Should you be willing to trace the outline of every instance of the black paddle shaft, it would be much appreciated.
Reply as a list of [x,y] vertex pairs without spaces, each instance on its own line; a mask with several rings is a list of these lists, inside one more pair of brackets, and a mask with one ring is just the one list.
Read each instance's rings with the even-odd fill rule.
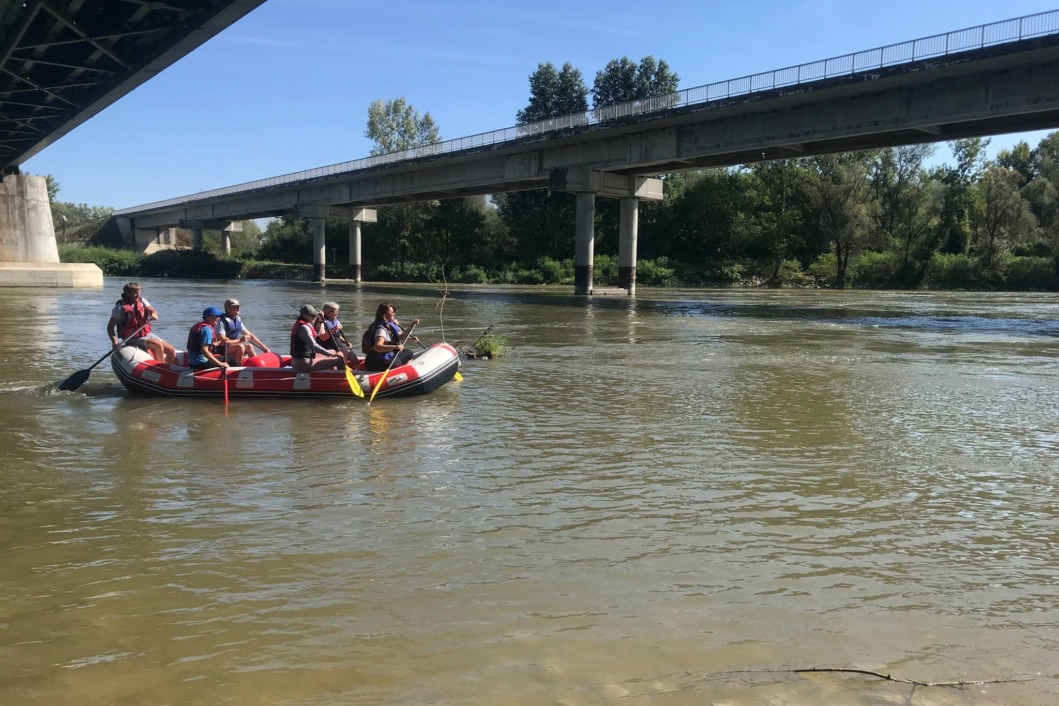
[[88,380],[91,371],[111,355],[116,349],[125,345],[139,334],[148,324],[148,322],[139,327],[135,332],[115,346],[92,365],[89,368],[77,371],[59,384],[57,389],[65,391],[72,391],[77,389]]

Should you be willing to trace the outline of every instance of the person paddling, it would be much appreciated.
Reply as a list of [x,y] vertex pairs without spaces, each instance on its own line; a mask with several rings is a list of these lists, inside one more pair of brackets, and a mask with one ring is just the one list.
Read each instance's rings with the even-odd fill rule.
[[[107,324],[107,332],[112,344],[115,349],[125,338],[132,345],[148,351],[157,361],[176,365],[176,354],[173,346],[152,332],[150,322],[158,320],[158,313],[150,303],[142,297],[140,284],[130,281],[123,288],[121,297],[115,304]],[[138,336],[129,339],[138,332]]]
[[306,372],[339,368],[344,368],[343,358],[339,355],[332,355],[332,351],[319,344],[313,323],[319,314],[313,306],[306,304],[301,307],[299,316],[292,327],[290,348],[291,364],[294,369],[300,372]]
[[351,367],[356,367],[359,363],[359,359],[356,354],[351,348],[345,336],[342,324],[338,318],[340,307],[337,302],[327,302],[322,305],[321,312],[314,323],[318,341],[323,347],[346,356],[346,360]]
[[[364,340],[366,357],[365,366],[368,371],[384,371],[391,367],[391,362],[398,365],[406,363],[412,359],[413,353],[404,349],[404,343],[409,337],[409,332],[402,329],[396,318],[395,308],[389,303],[381,303],[377,309],[375,319],[364,335]],[[418,325],[419,320],[415,319],[412,326]],[[418,341],[417,337],[411,335],[411,340]],[[394,361],[394,356],[399,356],[400,360]]]

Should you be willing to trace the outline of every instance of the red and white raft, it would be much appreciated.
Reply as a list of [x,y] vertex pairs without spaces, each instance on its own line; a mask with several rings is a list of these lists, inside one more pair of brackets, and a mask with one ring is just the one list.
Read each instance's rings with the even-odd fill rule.
[[[194,371],[186,367],[159,363],[147,352],[132,346],[124,346],[111,356],[114,373],[130,393],[159,396],[216,397],[225,395],[225,375],[227,379],[228,395],[232,397],[353,397],[344,369],[302,373],[288,367],[290,358],[272,353],[263,353],[246,360],[243,367]],[[411,362],[392,367],[376,397],[394,397],[422,395],[430,393],[453,379],[460,368],[459,353],[447,343],[438,343],[418,353]],[[352,373],[368,397],[384,373],[364,371],[362,362]],[[178,353],[179,360],[186,360],[185,353]]]

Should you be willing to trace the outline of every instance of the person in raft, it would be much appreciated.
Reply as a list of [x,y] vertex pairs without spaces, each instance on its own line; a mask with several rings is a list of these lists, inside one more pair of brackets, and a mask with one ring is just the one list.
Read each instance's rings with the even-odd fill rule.
[[142,297],[140,284],[134,282],[130,282],[125,285],[120,299],[116,302],[107,325],[107,332],[115,349],[125,339],[135,335],[129,340],[130,344],[148,351],[158,361],[172,364],[176,364],[176,356],[174,347],[151,331],[150,321],[158,321],[158,313],[147,300]]
[[317,339],[322,346],[334,352],[340,352],[345,355],[348,363],[351,367],[357,367],[359,359],[348,343],[341,323],[338,318],[340,307],[337,302],[326,302],[322,306],[320,315],[316,319],[314,323]]
[[195,324],[190,328],[187,344],[187,351],[190,368],[194,370],[204,370],[214,368],[225,368],[229,367],[228,363],[217,356],[214,345],[214,336],[215,328],[218,319],[223,313],[219,308],[211,306],[205,309],[202,314],[202,321]]
[[292,328],[290,349],[291,365],[296,371],[305,372],[338,368],[344,368],[343,358],[339,355],[332,355],[332,351],[320,345],[317,340],[314,323],[319,315],[317,311],[313,306],[306,304],[301,307],[300,314]]
[[[365,338],[373,343],[365,350],[366,355],[365,368],[370,371],[386,371],[392,363],[399,365],[407,363],[413,356],[413,352],[404,350],[404,343],[409,336],[408,331],[403,330],[397,321],[395,309],[392,304],[384,303],[377,308],[375,319],[365,334]],[[417,319],[413,321],[413,326],[419,323]],[[394,361],[394,356],[399,356],[400,360]],[[417,341],[417,337],[411,336],[412,340]]]
[[253,357],[255,345],[266,353],[270,352],[268,347],[245,326],[240,318],[241,304],[237,299],[231,298],[225,301],[223,314],[218,319],[215,328],[215,349],[226,351],[227,361],[234,365],[240,365],[245,357]]

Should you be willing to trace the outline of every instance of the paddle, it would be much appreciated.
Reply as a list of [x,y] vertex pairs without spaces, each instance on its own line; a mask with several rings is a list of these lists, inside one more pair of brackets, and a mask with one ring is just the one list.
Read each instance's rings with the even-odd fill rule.
[[73,391],[77,389],[87,381],[90,375],[90,371],[100,364],[113,353],[115,349],[125,345],[139,334],[148,324],[147,322],[119,344],[114,347],[87,369],[79,370],[59,384],[56,389],[66,391]]
[[[454,378],[457,382],[463,380],[463,377],[458,370],[455,373]],[[420,339],[416,338],[416,342],[425,350],[429,349]],[[407,341],[407,336],[406,339]]]
[[358,397],[364,397],[364,392],[354,375],[344,352],[339,345],[339,337],[345,343],[346,347],[351,349],[351,345],[341,329],[331,333],[335,343],[337,353],[342,359],[347,380],[352,394]]
[[[384,383],[394,363],[400,357],[400,351],[395,351],[390,363],[383,375],[375,386],[369,399],[369,404],[372,402],[377,393]],[[411,334],[417,324],[414,323],[407,331],[406,340]]]
[[[229,400],[229,395],[228,372],[228,368],[222,366],[221,370],[223,378],[224,394],[224,402],[226,410],[227,411]],[[226,339],[224,346],[224,362],[228,364],[228,344]]]

